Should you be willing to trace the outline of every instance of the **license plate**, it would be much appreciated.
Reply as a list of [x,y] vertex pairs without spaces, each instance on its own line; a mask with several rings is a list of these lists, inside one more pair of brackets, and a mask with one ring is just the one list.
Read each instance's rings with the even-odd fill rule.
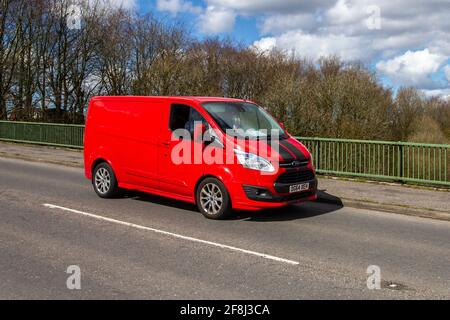
[[309,190],[309,183],[306,183],[302,184],[294,185],[290,186],[289,192],[291,193],[295,193]]

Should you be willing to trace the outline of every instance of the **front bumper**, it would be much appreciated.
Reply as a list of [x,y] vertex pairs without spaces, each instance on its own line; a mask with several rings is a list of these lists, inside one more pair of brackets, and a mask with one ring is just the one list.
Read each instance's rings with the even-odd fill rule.
[[[276,173],[270,174],[262,174],[257,171],[245,169],[239,164],[229,170],[233,173],[229,176],[230,180],[224,182],[230,194],[233,209],[240,210],[248,210],[252,211],[267,208],[277,208],[285,206],[289,204],[308,201],[313,201],[317,199],[317,178],[311,164],[307,167],[297,168],[281,168]],[[310,183],[310,189],[303,192],[289,194],[289,188],[292,185],[301,184],[304,183]],[[298,176],[285,175],[294,172],[307,170],[312,171],[312,174],[298,177]],[[209,174],[214,175],[214,171]]]

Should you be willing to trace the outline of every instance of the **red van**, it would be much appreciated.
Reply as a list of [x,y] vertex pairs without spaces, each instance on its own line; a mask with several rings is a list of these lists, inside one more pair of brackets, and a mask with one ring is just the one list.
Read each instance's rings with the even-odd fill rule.
[[111,97],[93,97],[89,106],[85,131],[84,152],[85,174],[92,183],[95,191],[102,199],[118,196],[120,189],[132,189],[194,203],[205,217],[213,219],[225,218],[233,209],[254,210],[279,207],[294,203],[316,199],[317,181],[310,154],[306,147],[287,133],[283,126],[261,107],[247,100],[205,97]]

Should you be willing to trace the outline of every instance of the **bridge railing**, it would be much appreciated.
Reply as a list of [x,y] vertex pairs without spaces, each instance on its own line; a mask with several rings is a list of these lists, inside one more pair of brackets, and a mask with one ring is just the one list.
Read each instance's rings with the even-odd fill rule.
[[[450,145],[409,143],[401,142],[337,139],[325,138],[297,137],[301,142],[305,144],[312,153],[313,161],[318,173],[330,175],[357,177],[369,179],[381,179],[390,181],[409,182],[434,185],[450,186]],[[0,121],[0,140],[45,145],[75,148],[83,148],[84,125],[75,125],[23,122]]]
[[409,143],[401,142],[337,139],[301,137],[297,138],[307,146],[311,153],[318,173],[332,175],[338,175],[395,181],[450,186],[450,145]]
[[0,121],[0,140],[7,141],[46,145],[55,146],[75,148],[83,148],[84,125],[78,125],[56,124],[45,123],[23,122]]

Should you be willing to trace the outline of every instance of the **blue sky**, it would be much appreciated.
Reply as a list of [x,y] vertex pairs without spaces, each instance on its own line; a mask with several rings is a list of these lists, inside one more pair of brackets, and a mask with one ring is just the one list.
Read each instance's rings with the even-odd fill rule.
[[[257,26],[257,16],[236,16],[235,25],[231,32],[221,32],[209,34],[201,31],[197,28],[197,21],[200,16],[196,13],[181,11],[176,14],[166,11],[158,10],[157,5],[157,0],[139,0],[139,4],[138,7],[140,12],[152,12],[157,16],[169,19],[178,19],[191,26],[194,33],[198,38],[203,38],[212,35],[222,37],[230,37],[237,41],[247,45],[252,45],[254,41],[258,40],[260,36]],[[201,8],[205,6],[205,1],[200,0],[187,1],[193,4],[193,6]]]
[[375,71],[385,86],[396,88],[403,86],[415,86],[427,95],[438,95],[450,98],[450,0],[315,0],[285,0],[281,1],[269,0],[110,0],[143,13],[153,12],[156,16],[184,21],[199,39],[210,36],[229,37],[257,50],[269,50],[274,47],[311,59],[317,59],[321,56],[335,55],[346,61],[360,60]]

